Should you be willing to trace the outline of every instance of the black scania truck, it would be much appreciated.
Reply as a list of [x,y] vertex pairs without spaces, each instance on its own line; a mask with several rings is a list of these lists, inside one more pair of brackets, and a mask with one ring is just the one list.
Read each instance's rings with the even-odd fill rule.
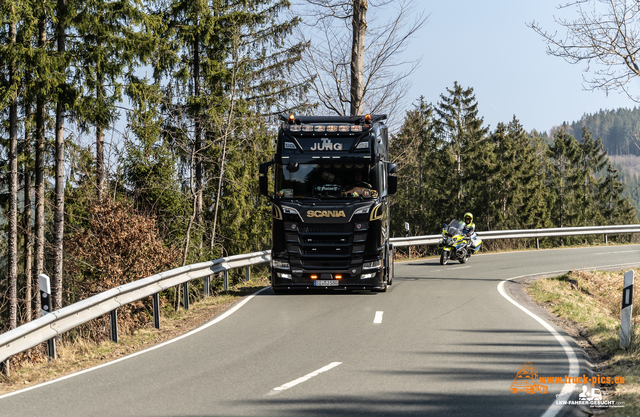
[[[274,158],[260,166],[260,192],[271,199],[273,227],[271,282],[274,292],[285,292],[289,290],[318,288],[360,289],[384,292],[392,282],[393,274],[392,246],[389,241],[389,197],[397,191],[397,165],[389,161],[388,128],[383,122],[387,115],[345,116],[297,116],[284,117],[279,130]],[[269,190],[269,168],[274,165],[274,191]]]

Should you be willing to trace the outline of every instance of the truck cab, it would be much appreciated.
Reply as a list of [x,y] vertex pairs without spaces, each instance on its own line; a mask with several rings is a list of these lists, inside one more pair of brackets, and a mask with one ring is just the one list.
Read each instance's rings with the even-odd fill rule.
[[[294,289],[333,288],[385,291],[392,282],[392,246],[389,242],[389,199],[397,190],[397,166],[389,161],[388,146],[388,130],[383,122],[387,115],[345,116],[290,116],[284,119],[279,129],[274,158],[260,166],[260,190],[271,202],[273,231],[271,281],[274,291],[283,292]],[[269,177],[274,179],[270,188]]]

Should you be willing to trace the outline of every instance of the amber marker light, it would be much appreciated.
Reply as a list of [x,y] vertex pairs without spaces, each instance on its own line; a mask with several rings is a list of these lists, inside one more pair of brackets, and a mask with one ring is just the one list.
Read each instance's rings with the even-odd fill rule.
[[295,122],[295,116],[294,114],[290,114],[288,119],[290,124],[294,124]]
[[334,276],[334,278],[340,280],[338,279],[342,279],[342,275],[338,274]]
[[366,114],[365,117],[365,123],[370,124],[372,120],[370,114]]
[[316,279],[319,277],[316,275],[311,275],[311,279]]

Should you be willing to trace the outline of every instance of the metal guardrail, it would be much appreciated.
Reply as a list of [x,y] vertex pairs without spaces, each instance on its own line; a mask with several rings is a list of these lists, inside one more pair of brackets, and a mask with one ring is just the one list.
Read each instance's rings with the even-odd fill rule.
[[0,335],[0,362],[4,361],[9,357],[35,346],[91,320],[116,310],[119,307],[155,294],[161,291],[187,282],[196,279],[208,277],[213,274],[241,267],[248,267],[252,265],[270,261],[270,251],[258,252],[227,257],[212,261],[189,265],[153,275],[112,289],[52,312],[32,321]]
[[[271,258],[270,251],[263,251],[222,258],[212,261],[185,266],[161,273],[117,287],[50,313],[42,317],[0,335],[0,363],[11,356],[35,346],[93,319],[115,311],[122,306],[149,296],[156,298],[160,291],[201,278],[207,279],[214,273],[225,272],[225,291],[227,287],[227,270],[244,267],[248,269],[251,265],[269,262]],[[483,240],[521,238],[533,238],[575,235],[640,233],[640,225],[580,227],[545,229],[495,231],[477,233]],[[442,235],[421,236],[389,239],[395,247],[438,244]],[[156,316],[158,311],[154,308]]]
[[[602,235],[629,233],[640,233],[640,224],[635,225],[592,226],[580,227],[553,228],[539,229],[508,230],[496,231],[482,231],[477,233],[480,238],[484,240],[524,238],[536,238],[566,236],[603,234]],[[397,238],[391,238],[390,240],[395,247],[426,245],[438,244],[442,238],[442,234],[432,235]]]

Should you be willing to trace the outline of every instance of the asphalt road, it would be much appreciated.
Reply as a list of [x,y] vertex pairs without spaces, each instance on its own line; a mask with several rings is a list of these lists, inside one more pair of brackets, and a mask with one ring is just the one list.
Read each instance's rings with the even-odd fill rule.
[[[559,273],[568,270],[640,263],[640,245],[548,250],[476,255],[465,266],[456,262],[442,267],[437,259],[397,263],[394,284],[387,293],[324,293],[276,295],[269,289],[260,292],[227,317],[180,340],[73,377],[0,398],[0,416],[20,416],[426,416],[541,416],[566,415],[575,411],[574,406],[553,406],[563,384],[549,384],[547,394],[512,393],[509,389],[519,367],[528,361],[538,368],[540,376],[562,376],[571,374],[567,351],[550,331],[499,293],[498,286],[505,279],[541,273]],[[572,350],[580,360],[580,350],[569,340]],[[577,374],[588,373],[581,362]]]

